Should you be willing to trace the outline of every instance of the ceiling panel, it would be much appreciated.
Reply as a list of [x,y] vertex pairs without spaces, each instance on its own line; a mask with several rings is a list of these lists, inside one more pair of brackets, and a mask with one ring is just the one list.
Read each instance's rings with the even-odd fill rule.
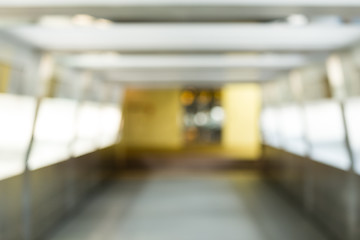
[[315,1],[311,0],[241,0],[196,0],[198,1],[190,0],[54,0],[50,1],[46,0],[13,0],[11,1],[4,1],[0,2],[0,6],[72,6],[126,6],[130,5],[135,6],[151,6],[168,5],[172,6],[187,5],[229,5],[236,6],[261,5],[261,6],[265,5],[282,6],[282,5],[289,6],[359,6],[360,4],[358,0],[319,0]]
[[5,30],[11,34],[41,49],[64,51],[92,51],[97,50],[114,51],[229,51],[295,51],[330,50],[344,47],[360,39],[360,27],[356,26],[309,25],[300,27],[291,26],[286,24],[223,24],[219,23],[205,24],[182,24],[113,24],[105,28],[100,28],[92,26],[84,27],[75,26],[57,27],[34,25],[15,26]]
[[360,9],[360,1],[356,0],[319,0],[315,1],[311,0],[199,0],[195,1],[191,0],[73,0],[13,0],[11,1],[0,1],[0,14],[1,18],[14,16],[36,18],[43,15],[56,14],[66,15],[83,14],[88,14],[98,17],[109,18],[116,21],[231,21],[248,20],[252,21],[261,20],[267,20],[286,17],[292,14],[303,14],[308,16],[325,15],[339,15],[347,17],[358,16]]
[[282,54],[180,54],[176,55],[154,54],[141,55],[137,54],[132,55],[124,54],[105,53],[103,54],[69,54],[62,56],[58,56],[58,62],[62,65],[69,67],[85,69],[96,69],[100,70],[113,69],[162,68],[245,68],[254,67],[259,68],[288,69],[302,66],[318,60],[324,59],[323,55]]
[[205,69],[160,69],[156,70],[152,69],[143,69],[138,71],[128,70],[115,70],[103,72],[103,78],[104,80],[130,84],[137,83],[177,83],[181,84],[204,83],[216,83],[239,82],[248,82],[266,80],[266,77],[274,71],[262,72],[257,69]]

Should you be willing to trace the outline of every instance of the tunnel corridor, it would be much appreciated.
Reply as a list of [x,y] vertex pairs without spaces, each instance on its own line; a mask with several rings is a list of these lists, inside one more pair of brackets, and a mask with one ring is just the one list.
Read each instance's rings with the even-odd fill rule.
[[0,5],[0,240],[360,240],[360,0],[50,0],[1,0]]

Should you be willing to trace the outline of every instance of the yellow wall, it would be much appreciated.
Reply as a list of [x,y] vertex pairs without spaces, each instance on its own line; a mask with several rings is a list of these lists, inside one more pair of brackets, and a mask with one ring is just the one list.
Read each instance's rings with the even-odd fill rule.
[[124,135],[125,142],[128,147],[143,148],[149,148],[172,149],[181,148],[183,143],[182,130],[182,108],[180,104],[180,90],[138,90],[127,90],[125,94],[124,107]]
[[6,65],[0,63],[0,92],[7,92],[8,88],[10,73],[10,67]]
[[254,84],[229,84],[224,87],[222,93],[223,101],[223,105],[225,112],[225,121],[223,130],[222,141],[223,146],[227,152],[228,152],[239,158],[248,159],[255,159],[259,157],[261,149],[260,146],[260,138],[258,122],[259,121],[260,103],[260,89],[258,85]]

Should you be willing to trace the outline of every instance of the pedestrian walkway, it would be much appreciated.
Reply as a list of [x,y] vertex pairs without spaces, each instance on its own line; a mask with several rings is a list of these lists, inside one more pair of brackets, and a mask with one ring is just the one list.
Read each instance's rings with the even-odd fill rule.
[[145,175],[130,175],[117,179],[115,183],[99,196],[92,201],[74,218],[58,230],[51,239],[56,240],[306,240],[326,240],[321,232],[298,211],[255,173],[242,172],[223,174],[193,174],[189,173],[173,174],[159,172]]

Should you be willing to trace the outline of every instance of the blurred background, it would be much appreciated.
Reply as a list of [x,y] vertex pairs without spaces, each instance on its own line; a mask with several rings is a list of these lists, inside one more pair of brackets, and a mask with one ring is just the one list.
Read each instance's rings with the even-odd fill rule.
[[0,240],[54,239],[59,240],[110,240],[115,239],[138,240],[213,240],[236,240],[329,239],[360,240],[360,1],[354,0],[139,0],[14,0],[0,2]]

